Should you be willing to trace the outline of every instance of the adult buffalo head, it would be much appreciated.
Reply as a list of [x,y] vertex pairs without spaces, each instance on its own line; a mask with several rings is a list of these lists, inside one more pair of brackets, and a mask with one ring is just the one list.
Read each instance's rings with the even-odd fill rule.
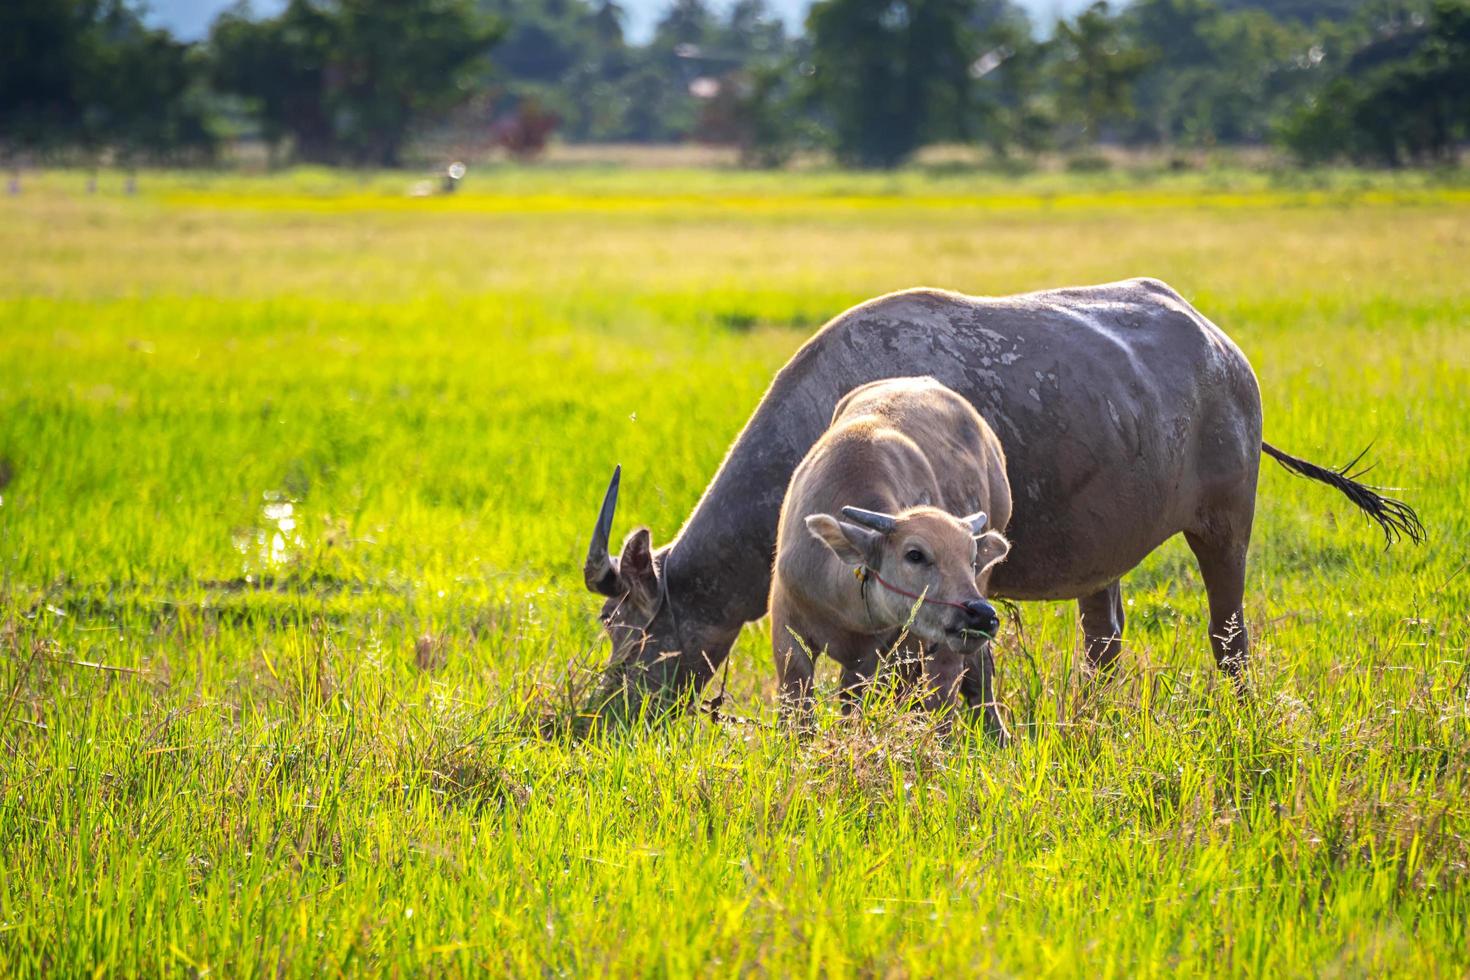
[[720,597],[703,595],[696,581],[676,588],[672,545],[654,549],[648,529],[640,527],[628,534],[618,555],[611,553],[610,542],[622,471],[615,468],[594,527],[584,567],[587,589],[604,598],[599,618],[614,647],[602,680],[586,708],[590,713],[609,718],[625,718],[637,713],[642,705],[651,712],[687,705],[689,697],[708,681],[732,644],[740,626],[710,626],[728,619],[719,615]]

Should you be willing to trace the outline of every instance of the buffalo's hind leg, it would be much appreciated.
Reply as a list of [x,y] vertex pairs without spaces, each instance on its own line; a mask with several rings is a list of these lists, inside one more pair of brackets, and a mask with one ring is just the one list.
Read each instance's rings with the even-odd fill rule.
[[1125,620],[1120,581],[1116,580],[1099,591],[1077,600],[1084,635],[1086,663],[1089,672],[1102,676],[1110,675],[1114,669],[1121,649]]
[[1243,606],[1247,554],[1253,513],[1253,498],[1230,513],[1220,515],[1203,530],[1185,533],[1185,537],[1197,560],[1207,593],[1210,618],[1210,639],[1218,668],[1238,682],[1243,680],[1249,657],[1249,642]]

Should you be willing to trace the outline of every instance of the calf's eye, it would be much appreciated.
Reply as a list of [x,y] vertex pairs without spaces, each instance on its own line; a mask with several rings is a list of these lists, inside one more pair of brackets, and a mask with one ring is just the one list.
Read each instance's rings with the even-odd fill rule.
[[924,554],[916,549],[911,549],[906,554],[906,560],[914,564],[923,564],[925,560]]

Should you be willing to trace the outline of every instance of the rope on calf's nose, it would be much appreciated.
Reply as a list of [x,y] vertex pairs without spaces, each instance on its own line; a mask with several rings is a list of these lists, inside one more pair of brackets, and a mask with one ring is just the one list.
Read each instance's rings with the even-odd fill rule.
[[[855,576],[859,582],[865,605],[867,605],[866,585],[870,578],[878,582],[881,586],[898,595],[914,600],[920,604],[936,604],[958,609],[968,615],[970,611],[963,603],[928,597],[922,594],[916,594],[893,585],[882,578],[875,569],[864,566],[859,566],[854,569]],[[960,632],[977,634],[993,640],[994,634],[981,630],[964,629]],[[869,618],[871,623],[871,610],[869,610]]]

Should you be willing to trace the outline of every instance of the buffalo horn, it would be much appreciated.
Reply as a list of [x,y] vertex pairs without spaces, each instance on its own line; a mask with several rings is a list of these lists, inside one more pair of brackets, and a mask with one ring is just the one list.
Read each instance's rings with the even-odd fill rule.
[[621,470],[620,465],[615,468],[607,490],[593,531],[584,569],[585,583],[591,591],[610,596],[617,595],[618,570],[609,550],[610,538],[619,489]]
[[893,531],[897,520],[893,516],[850,506],[842,507],[841,513],[850,521],[883,534],[887,534]]
[[982,511],[977,512],[961,519],[970,526],[972,534],[977,535],[981,534],[985,529],[988,523],[988,515]]

